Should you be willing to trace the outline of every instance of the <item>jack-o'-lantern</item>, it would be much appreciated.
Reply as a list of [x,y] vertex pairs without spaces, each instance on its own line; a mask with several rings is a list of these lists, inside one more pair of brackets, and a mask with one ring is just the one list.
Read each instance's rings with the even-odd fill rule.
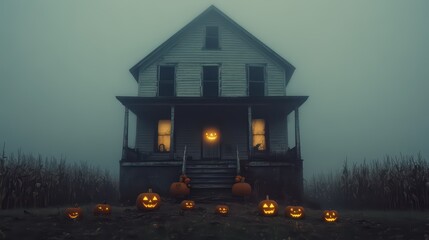
[[184,210],[191,210],[195,208],[195,202],[191,200],[183,200],[181,203],[181,209]]
[[74,220],[78,220],[82,218],[83,217],[83,213],[81,208],[76,206],[74,207],[66,208],[65,212],[66,218]]
[[105,203],[101,204],[97,204],[94,209],[93,212],[94,215],[97,216],[107,216],[111,214],[111,206],[108,204]]
[[218,131],[217,133],[216,129],[206,129],[205,134],[205,138],[210,142],[216,141],[218,138]]
[[326,222],[334,222],[338,221],[339,215],[337,211],[335,210],[326,210],[323,212],[322,219]]
[[170,186],[170,195],[173,197],[182,197],[186,196],[190,194],[190,189],[188,186],[189,182],[191,181],[190,178],[186,177],[186,175],[181,175],[179,178],[179,182],[173,182]]
[[155,210],[159,208],[161,201],[159,194],[155,193],[153,193],[151,188],[149,188],[147,192],[139,194],[136,201],[136,205],[138,209],[143,210]]
[[232,194],[235,196],[241,196],[239,197],[249,196],[251,193],[252,189],[250,185],[250,184],[244,182],[245,178],[244,177],[240,177],[240,182],[233,184],[232,189]]
[[222,216],[227,216],[229,213],[229,207],[226,205],[216,205],[215,209],[215,213]]
[[265,200],[263,200],[259,203],[258,208],[260,214],[264,216],[276,216],[278,212],[278,205],[276,201],[272,200],[270,200],[268,195],[267,195]]
[[304,213],[304,208],[301,206],[287,206],[285,210],[285,215],[290,218],[296,219],[300,219],[304,218],[305,214]]

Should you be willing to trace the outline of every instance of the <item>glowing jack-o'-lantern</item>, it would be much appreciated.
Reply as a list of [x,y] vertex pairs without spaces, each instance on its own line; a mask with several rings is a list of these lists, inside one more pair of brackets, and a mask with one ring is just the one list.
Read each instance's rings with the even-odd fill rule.
[[68,219],[77,220],[81,219],[83,216],[82,210],[81,208],[76,206],[77,207],[73,207],[67,208],[66,207],[65,214]]
[[181,209],[184,210],[191,210],[195,208],[195,202],[191,200],[183,200],[181,203]]
[[109,204],[103,203],[105,204],[97,204],[94,209],[93,212],[95,216],[107,216],[111,214],[111,206]]
[[338,221],[339,215],[337,211],[333,210],[326,210],[323,212],[322,219],[326,222],[334,222]]
[[290,218],[296,219],[300,219],[304,218],[305,214],[304,213],[304,208],[301,206],[287,206],[285,210],[285,215]]
[[272,200],[270,200],[268,195],[267,195],[265,200],[263,200],[259,203],[258,208],[259,211],[261,215],[266,216],[273,216],[277,215],[278,211],[278,205],[276,201]]
[[218,134],[215,130],[211,129],[210,129],[205,132],[205,136],[208,141],[214,141],[218,138]]
[[153,193],[151,188],[149,188],[148,192],[143,193],[139,194],[136,201],[136,205],[138,209],[143,210],[153,210],[158,209],[161,201],[159,194],[155,193]]
[[227,216],[229,213],[229,207],[226,205],[216,205],[215,209],[215,213],[218,214],[222,216]]

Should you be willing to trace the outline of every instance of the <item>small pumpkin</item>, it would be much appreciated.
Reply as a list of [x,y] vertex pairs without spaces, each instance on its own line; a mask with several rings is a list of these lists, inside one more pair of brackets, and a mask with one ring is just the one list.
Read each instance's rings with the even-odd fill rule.
[[82,219],[83,215],[82,209],[80,207],[76,206],[74,207],[66,208],[65,210],[65,214],[66,218],[74,220],[78,220]]
[[335,210],[326,210],[323,212],[322,219],[326,222],[334,222],[338,221],[339,217],[339,215],[337,211]]
[[195,202],[192,200],[184,200],[180,203],[182,204],[180,205],[182,210],[191,210],[195,208]]
[[304,218],[305,214],[304,207],[300,206],[287,206],[285,210],[285,213],[286,217],[292,218],[295,219],[300,219]]
[[241,182],[242,176],[238,175],[235,177],[235,181],[236,183]]
[[268,194],[265,199],[261,201],[260,202],[258,206],[259,213],[264,216],[276,216],[278,212],[278,205],[276,201],[272,200],[270,200]]
[[252,189],[250,185],[250,184],[244,182],[245,178],[243,177],[241,177],[240,180],[241,181],[234,184],[233,183],[232,189],[232,193],[234,196],[238,196],[242,197],[251,195]]
[[93,214],[96,216],[107,216],[111,214],[111,206],[108,204],[105,203],[101,204],[96,204],[95,209],[94,207]]
[[155,210],[159,208],[161,201],[159,194],[152,192],[152,190],[150,187],[147,192],[139,194],[136,200],[136,207],[140,210]]
[[229,213],[229,207],[226,205],[216,205],[215,209],[215,213],[222,216],[227,216]]

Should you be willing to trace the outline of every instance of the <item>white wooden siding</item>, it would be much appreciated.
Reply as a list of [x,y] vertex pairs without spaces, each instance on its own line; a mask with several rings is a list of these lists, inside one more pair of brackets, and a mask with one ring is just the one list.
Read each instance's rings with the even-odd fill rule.
[[143,116],[138,116],[137,121],[136,136],[136,140],[135,147],[142,153],[151,153],[154,151],[155,127],[156,125],[153,116],[147,115]]
[[[176,92],[177,96],[201,96],[200,90],[201,80],[201,69],[203,64],[209,64],[216,63],[222,65],[221,80],[222,89],[221,96],[247,96],[246,64],[266,64],[267,68],[267,87],[266,92],[268,96],[285,96],[285,76],[284,69],[272,60],[264,53],[250,43],[247,39],[243,39],[240,34],[236,33],[226,21],[218,16],[212,14],[207,17],[184,33],[174,46],[151,65],[140,69],[139,78],[139,96],[156,96],[157,89],[157,65],[173,62],[177,64],[176,75]],[[212,25],[219,26],[219,32],[220,50],[203,50],[205,37],[205,26]]]
[[284,152],[287,150],[288,146],[287,122],[287,117],[285,113],[286,112],[280,111],[271,114],[267,116],[269,127],[269,137],[270,151],[273,152]]

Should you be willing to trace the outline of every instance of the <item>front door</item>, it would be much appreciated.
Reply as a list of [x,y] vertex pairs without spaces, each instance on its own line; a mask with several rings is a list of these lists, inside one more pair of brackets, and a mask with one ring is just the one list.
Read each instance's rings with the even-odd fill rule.
[[220,140],[221,136],[220,133],[219,128],[211,126],[203,128],[202,137],[202,143],[203,141],[202,148],[202,158],[205,159],[211,159],[211,160],[220,158]]

